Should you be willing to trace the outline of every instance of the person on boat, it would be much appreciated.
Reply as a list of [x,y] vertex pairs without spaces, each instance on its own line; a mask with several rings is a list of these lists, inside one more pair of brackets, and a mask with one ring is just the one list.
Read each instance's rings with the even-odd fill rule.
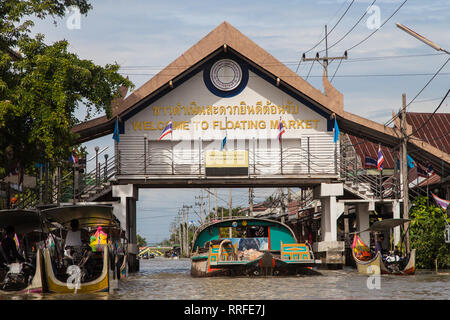
[[19,253],[14,239],[15,233],[15,229],[13,226],[9,226],[5,228],[6,234],[4,238],[3,238],[1,242],[1,246],[4,256],[6,259],[6,263],[10,264],[11,263],[18,261],[20,262],[24,262],[25,260]]
[[381,252],[379,253],[383,256],[385,253],[384,249],[383,248],[383,244],[384,238],[383,234],[378,234],[377,236],[377,240],[375,244],[376,253],[377,252]]
[[76,218],[70,221],[71,230],[68,230],[65,239],[65,243],[64,248],[65,250],[64,255],[72,259],[72,251],[79,251],[84,246],[88,246],[89,242],[89,234],[83,230],[79,229],[79,222]]

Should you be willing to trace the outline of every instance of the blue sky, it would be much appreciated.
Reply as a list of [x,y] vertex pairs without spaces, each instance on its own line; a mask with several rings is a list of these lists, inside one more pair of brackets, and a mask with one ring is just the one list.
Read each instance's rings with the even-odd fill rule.
[[[80,29],[68,29],[66,25],[67,19],[37,21],[33,31],[44,33],[48,43],[67,38],[71,51],[100,65],[116,62],[122,66],[120,72],[128,76],[137,88],[192,46],[223,21],[227,21],[279,60],[295,71],[301,54],[311,48],[323,37],[325,23],[330,31],[350,4],[352,0],[284,1],[215,1],[190,1],[98,0],[93,3],[93,10],[81,18]],[[391,112],[400,109],[402,92],[406,93],[408,103],[432,76],[419,74],[434,74],[448,58],[395,27],[396,21],[404,24],[450,51],[450,2],[446,0],[409,0],[387,23],[365,42],[349,51],[349,60],[342,63],[332,83],[344,96],[345,110],[381,123],[390,120]],[[138,206],[138,232],[151,241],[159,241],[168,236],[170,224],[183,204],[194,204],[198,190],[148,190],[140,190]],[[450,62],[407,110],[413,112],[432,112],[448,89],[450,81]],[[373,0],[356,0],[328,38],[328,44],[332,45],[344,35],[358,20]],[[367,14],[350,34],[328,52],[330,56],[338,56],[371,33],[366,23],[371,14]],[[405,0],[377,0],[382,24]],[[322,67],[316,63],[313,67],[308,82],[322,90]],[[93,155],[95,145],[113,147],[111,135],[86,143],[88,150]],[[233,203],[245,205],[248,198],[246,191],[235,189],[233,193]],[[311,63],[301,63],[297,74],[306,79]],[[324,42],[306,55],[313,58],[316,51],[324,50]],[[256,194],[262,198],[274,190],[257,190]],[[333,74],[339,62],[333,62],[329,68],[329,76]],[[441,107],[440,112],[450,112],[448,101]],[[228,199],[228,190],[219,190],[219,196]],[[416,74],[407,76],[392,76],[400,74]],[[80,107],[80,118],[84,114]]]

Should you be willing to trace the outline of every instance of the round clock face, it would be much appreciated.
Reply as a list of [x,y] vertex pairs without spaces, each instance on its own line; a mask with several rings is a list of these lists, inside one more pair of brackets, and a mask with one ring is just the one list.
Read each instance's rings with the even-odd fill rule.
[[228,59],[223,59],[214,63],[211,69],[210,74],[210,78],[213,85],[218,89],[224,91],[230,91],[238,87],[242,79],[242,70],[238,63],[232,60]]

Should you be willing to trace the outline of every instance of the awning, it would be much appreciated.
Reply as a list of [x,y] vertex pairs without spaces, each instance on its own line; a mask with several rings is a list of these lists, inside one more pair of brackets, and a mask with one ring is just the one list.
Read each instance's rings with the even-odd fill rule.
[[38,212],[33,210],[13,209],[8,210],[0,210],[0,227],[5,228],[10,225],[14,227],[17,233],[28,233],[32,231],[40,231],[42,226],[40,217]]
[[72,219],[78,219],[80,227],[96,227],[100,226],[105,227],[118,227],[120,224],[113,214],[113,207],[106,205],[74,205],[70,206],[64,206],[42,210],[43,216],[50,222],[56,222],[65,227],[69,227]]
[[392,229],[395,227],[399,226],[412,220],[408,219],[385,219],[383,220],[374,222],[368,229],[359,232],[373,231],[374,232],[378,231],[379,232]]

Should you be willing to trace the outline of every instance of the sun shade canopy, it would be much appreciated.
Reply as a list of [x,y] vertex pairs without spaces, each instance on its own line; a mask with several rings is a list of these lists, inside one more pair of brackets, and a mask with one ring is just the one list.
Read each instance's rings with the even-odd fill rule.
[[401,225],[410,221],[412,221],[409,219],[383,219],[385,220],[375,222],[367,229],[359,232],[366,232],[368,231],[379,232],[392,229],[393,228]]
[[5,228],[10,225],[15,228],[15,232],[20,233],[28,233],[34,231],[40,231],[42,226],[40,216],[38,212],[31,210],[13,209],[11,210],[0,210],[0,228]]
[[72,206],[65,206],[43,210],[42,211],[43,216],[50,222],[54,222],[58,223],[64,227],[69,227],[72,219],[78,219],[80,227],[96,227],[100,226],[105,227],[119,227],[120,224],[113,214],[113,207],[106,205],[74,205]]

